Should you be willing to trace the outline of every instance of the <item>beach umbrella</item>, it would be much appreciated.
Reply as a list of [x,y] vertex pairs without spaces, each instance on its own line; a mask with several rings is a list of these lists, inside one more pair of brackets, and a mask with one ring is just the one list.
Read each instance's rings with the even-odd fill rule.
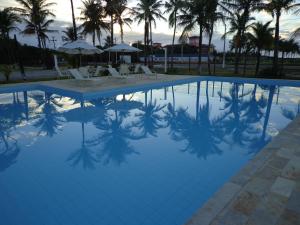
[[[118,51],[120,53],[125,53],[140,52],[141,50],[137,48],[136,48],[124,43],[120,43],[122,44],[118,44],[112,47],[108,48],[103,51],[105,51],[110,52],[108,53],[115,52],[117,55]],[[109,57],[110,59],[110,56]]]
[[140,49],[136,48],[124,43],[120,43],[122,44],[118,44],[112,47],[106,49],[103,51],[114,52],[122,52],[127,53],[134,52],[138,52],[142,51]]
[[63,52],[69,54],[76,55],[80,55],[80,65],[81,63],[81,55],[88,55],[99,54],[103,53],[103,51],[94,46],[87,43],[86,41],[82,40],[78,40],[76,41],[70,42],[58,48],[58,51]]
[[86,41],[82,40],[76,40],[78,41],[70,42],[58,48],[58,51],[63,52],[68,54],[79,55],[86,55],[101,54],[103,51],[94,46],[87,43]]

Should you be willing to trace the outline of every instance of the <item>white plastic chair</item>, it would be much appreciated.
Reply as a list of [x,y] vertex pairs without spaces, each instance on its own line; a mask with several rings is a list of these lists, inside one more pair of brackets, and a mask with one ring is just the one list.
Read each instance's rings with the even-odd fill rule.
[[119,78],[127,78],[125,77],[120,75],[120,73],[114,68],[110,67],[109,69],[108,67],[108,70],[112,77]]
[[68,71],[71,75],[72,76],[76,79],[79,80],[85,80],[86,78],[76,69],[69,69]]
[[141,65],[140,64],[136,64],[134,70],[135,75],[136,74],[140,72],[140,69]]
[[99,76],[99,73],[102,71],[104,71],[104,68],[101,66],[97,66],[96,70],[94,74],[95,77]]
[[123,75],[128,75],[130,73],[129,68],[130,67],[126,64],[121,64],[120,67],[120,74]]
[[146,76],[155,76],[157,80],[157,73],[151,71],[148,66],[142,65],[144,66],[141,66],[142,71],[143,71]]
[[81,67],[80,66],[79,71],[85,78],[90,78],[89,69],[89,67]]

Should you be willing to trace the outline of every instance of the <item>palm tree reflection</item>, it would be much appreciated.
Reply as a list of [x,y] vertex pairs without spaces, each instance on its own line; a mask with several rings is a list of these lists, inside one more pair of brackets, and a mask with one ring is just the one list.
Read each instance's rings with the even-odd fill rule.
[[100,130],[100,134],[93,138],[88,141],[88,145],[92,147],[99,146],[98,153],[98,158],[103,161],[104,165],[108,165],[111,161],[117,165],[121,165],[124,161],[125,163],[127,157],[132,154],[139,154],[132,146],[129,141],[130,140],[139,139],[140,137],[135,134],[132,130],[132,125],[126,125],[123,118],[121,118],[117,110],[114,110],[112,115],[106,114],[104,118],[100,120],[94,122],[95,127]]
[[62,117],[59,112],[59,108],[63,107],[62,106],[57,100],[55,96],[51,93],[45,92],[45,95],[33,95],[32,98],[34,98],[37,104],[35,109],[36,113],[34,117],[35,121],[34,126],[39,129],[38,136],[40,135],[44,135],[44,134],[51,137],[56,134],[61,128],[64,121]]
[[[245,92],[243,91],[240,95],[240,84],[234,83],[229,91],[229,95],[226,95],[219,93],[220,98],[224,101],[224,106],[222,109],[224,112],[221,119],[222,125],[225,129],[225,133],[230,136],[232,142],[240,145],[244,145],[249,143],[250,139],[247,133],[250,123],[251,119],[246,119],[242,116],[248,105],[244,99],[250,92]],[[250,115],[248,112],[248,116]]]
[[71,162],[71,165],[74,167],[81,163],[82,163],[82,167],[85,169],[94,169],[95,167],[95,163],[99,162],[97,158],[94,150],[87,147],[85,137],[85,126],[83,122],[81,125],[82,140],[80,148],[71,153],[67,159],[67,161]]
[[145,100],[144,105],[140,108],[140,112],[135,114],[135,116],[137,120],[134,124],[134,126],[138,128],[141,132],[141,136],[146,137],[149,135],[155,137],[157,137],[157,131],[162,128],[165,127],[163,123],[164,119],[162,115],[160,115],[160,112],[164,109],[166,105],[159,105],[156,100],[152,101],[152,97],[149,103],[148,102],[148,96],[147,98],[148,93],[149,92],[145,91]]
[[220,122],[220,118],[211,118],[211,114],[209,98],[208,93],[208,82],[206,88],[206,104],[200,106],[200,83],[197,84],[196,109],[196,115],[192,116],[189,114],[187,109],[180,108],[176,111],[168,106],[168,110],[166,114],[166,117],[169,123],[171,130],[171,135],[174,140],[179,141],[183,141],[187,143],[184,149],[181,150],[184,152],[188,152],[193,155],[196,155],[197,158],[201,158],[206,159],[209,155],[216,154],[221,154],[220,144],[222,143],[223,131],[219,124]]

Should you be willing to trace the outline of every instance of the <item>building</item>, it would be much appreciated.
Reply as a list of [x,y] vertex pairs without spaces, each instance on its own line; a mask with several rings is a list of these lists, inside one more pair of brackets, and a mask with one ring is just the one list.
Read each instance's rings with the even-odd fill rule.
[[153,48],[158,48],[156,49],[162,48],[162,43],[161,43],[155,42],[157,43],[153,43]]

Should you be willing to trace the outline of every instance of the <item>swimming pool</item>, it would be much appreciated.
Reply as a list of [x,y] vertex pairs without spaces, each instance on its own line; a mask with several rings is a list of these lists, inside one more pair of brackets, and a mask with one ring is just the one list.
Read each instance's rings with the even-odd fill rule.
[[199,78],[197,81],[139,88],[107,93],[92,93],[84,95],[67,91],[29,85],[26,89],[18,88],[6,88],[0,96],[0,225],[93,225],[97,224],[110,225],[159,224],[166,225],[183,224],[227,181],[252,158],[299,113],[300,87],[279,86],[272,82],[251,81],[252,83],[239,82],[234,84],[232,80],[207,80]]

